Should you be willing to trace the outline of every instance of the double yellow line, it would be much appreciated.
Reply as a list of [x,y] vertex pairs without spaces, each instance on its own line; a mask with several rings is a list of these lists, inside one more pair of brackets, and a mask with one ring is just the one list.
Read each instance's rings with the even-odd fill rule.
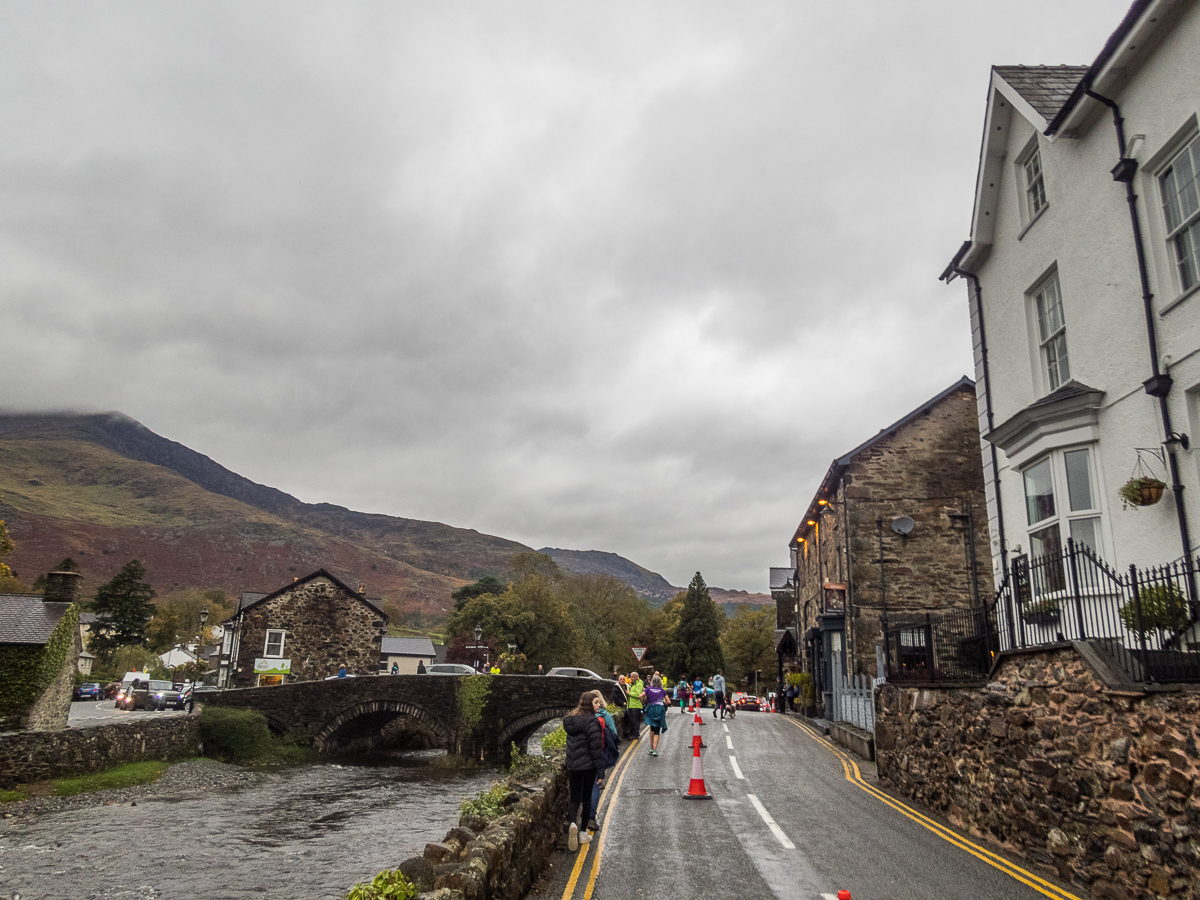
[[863,778],[855,760],[830,741],[785,716],[786,721],[794,725],[806,736],[829,749],[842,763],[846,780],[944,840],[1042,894],[1055,900],[1084,900],[1079,897],[1045,880],[981,846],[976,844],[898,801],[866,782]]
[[[609,821],[614,814],[622,785],[641,739],[636,737],[630,744],[620,760],[611,773],[601,799],[601,807],[607,806],[607,811],[599,831],[594,838],[595,852],[590,872],[583,895],[583,900],[591,900],[602,861]],[[588,849],[594,844],[585,844],[577,854],[574,866],[562,896],[562,900],[571,900],[586,861]],[[600,820],[600,810],[595,810],[594,817]]]

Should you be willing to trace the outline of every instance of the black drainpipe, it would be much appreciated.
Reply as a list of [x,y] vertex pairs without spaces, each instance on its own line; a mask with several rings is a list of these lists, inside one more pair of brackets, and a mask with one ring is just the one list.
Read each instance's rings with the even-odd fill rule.
[[[959,268],[957,261],[950,264],[949,271],[968,280],[973,287],[979,325],[985,399],[985,412],[989,434],[994,428],[994,424],[988,349],[984,320],[981,285],[975,274]],[[1007,549],[1002,508],[1002,499],[999,476],[998,455],[995,445],[989,441],[999,539],[1001,559],[1001,572],[1007,572]]]
[[[1125,184],[1141,285],[1149,345],[1152,376],[1143,383],[1146,393],[1158,399],[1159,409],[1166,440],[1175,436],[1167,400],[1173,381],[1169,374],[1160,372],[1155,322],[1142,234],[1133,183],[1138,164],[1136,159],[1126,157],[1126,144],[1124,132],[1124,120],[1115,101],[1093,92],[1090,87],[1084,90],[1086,95],[1108,107],[1112,111],[1120,158],[1112,173],[1114,180]],[[1196,587],[1191,558],[1191,545],[1183,494],[1184,487],[1180,481],[1176,456],[1173,451],[1166,454],[1176,505],[1179,531],[1182,544],[1190,598],[1196,600]]]

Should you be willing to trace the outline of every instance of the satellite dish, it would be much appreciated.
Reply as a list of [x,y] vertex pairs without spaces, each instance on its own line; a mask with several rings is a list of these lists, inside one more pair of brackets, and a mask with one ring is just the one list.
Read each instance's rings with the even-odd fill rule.
[[901,535],[907,535],[911,533],[914,527],[914,521],[911,517],[905,516],[900,516],[892,519],[891,526],[894,531]]

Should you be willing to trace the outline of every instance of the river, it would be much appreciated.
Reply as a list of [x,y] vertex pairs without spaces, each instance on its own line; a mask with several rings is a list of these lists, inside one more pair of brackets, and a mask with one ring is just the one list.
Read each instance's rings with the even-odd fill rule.
[[153,794],[130,801],[122,792],[92,795],[83,805],[59,811],[22,813],[0,821],[0,897],[27,900],[238,900],[261,897],[312,900],[343,898],[350,886],[423,851],[425,843],[440,840],[457,821],[461,800],[489,787],[500,776],[496,771],[462,773],[431,768],[429,754],[399,754],[373,764],[332,763],[206,780],[203,773],[220,765],[202,761],[173,767]]

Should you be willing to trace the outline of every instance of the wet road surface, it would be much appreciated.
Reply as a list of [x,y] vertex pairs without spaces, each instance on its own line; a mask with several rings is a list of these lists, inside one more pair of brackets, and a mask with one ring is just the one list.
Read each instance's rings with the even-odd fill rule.
[[702,750],[704,783],[713,800],[685,800],[692,774],[692,719],[672,712],[656,758],[649,757],[647,741],[639,741],[610,773],[602,803],[601,831],[576,854],[555,853],[553,872],[534,900],[623,900],[666,897],[825,900],[846,889],[854,900],[913,900],[936,897],[981,900],[1032,900],[1043,897],[1071,900],[1081,893],[1035,873],[879,790],[872,765],[856,759],[786,716],[747,712],[724,724],[706,711],[702,733],[708,749]]

